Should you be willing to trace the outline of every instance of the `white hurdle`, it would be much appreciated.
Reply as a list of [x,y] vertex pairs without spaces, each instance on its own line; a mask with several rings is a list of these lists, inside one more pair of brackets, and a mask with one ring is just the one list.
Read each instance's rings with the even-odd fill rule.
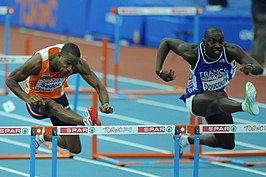
[[22,64],[26,62],[31,56],[29,55],[1,55],[0,53],[0,64]]
[[[114,126],[110,125],[112,126],[50,126],[46,127],[45,132],[46,134],[51,135],[52,135],[52,177],[56,177],[57,175],[57,157],[56,159],[57,153],[57,136],[60,135],[142,135],[146,134],[153,135],[164,134],[168,135],[179,134],[180,130],[179,129],[176,125],[128,125]],[[174,175],[175,177],[179,177],[179,161],[180,157],[179,152],[179,136],[175,136],[175,150],[174,157],[175,155],[174,164]]]
[[199,175],[199,156],[200,140],[199,135],[205,133],[207,134],[212,133],[245,133],[243,134],[252,133],[266,133],[266,124],[217,124],[215,125],[202,125],[198,126],[195,128],[194,147],[194,177],[198,177]]
[[38,135],[42,134],[42,127],[40,126],[12,126],[13,127],[9,126],[5,127],[0,127],[0,136],[6,136],[4,135],[15,136],[31,136],[30,147],[30,177],[35,177],[35,160],[36,160],[35,156],[36,152],[35,145],[36,139],[36,135]]
[[[180,125],[113,125],[115,126],[109,125],[111,126],[45,126],[45,135],[52,135],[52,177],[57,177],[57,160],[58,156],[57,151],[57,143],[59,135],[145,135],[143,134],[150,135],[178,135],[181,133],[188,133],[188,126]],[[194,168],[193,177],[199,177],[199,162],[200,134],[207,133],[266,133],[266,124],[218,124],[216,125],[203,125],[195,126],[194,151]],[[0,136],[7,135],[22,135],[31,136],[30,151],[30,175],[31,177],[35,176],[35,151],[36,153],[35,147],[36,135],[42,134],[42,126],[28,126],[12,127],[8,126],[6,127],[0,127]],[[175,136],[174,151],[174,177],[179,177],[179,163],[180,157],[179,150],[179,136]],[[203,159],[205,157],[200,157]]]

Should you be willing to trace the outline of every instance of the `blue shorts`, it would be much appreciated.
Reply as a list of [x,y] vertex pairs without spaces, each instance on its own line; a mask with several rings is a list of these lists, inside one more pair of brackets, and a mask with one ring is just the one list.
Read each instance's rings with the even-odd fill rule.
[[[63,122],[55,116],[48,117],[50,116],[40,114],[39,109],[39,105],[30,104],[26,104],[27,109],[30,115],[34,118],[39,120],[43,119],[50,118],[51,121],[53,125],[57,126],[61,126],[66,125],[66,126],[70,125],[74,125],[75,124],[71,124]],[[61,105],[66,109],[70,109],[68,100],[65,94],[59,98],[53,99],[51,100],[53,100]]]

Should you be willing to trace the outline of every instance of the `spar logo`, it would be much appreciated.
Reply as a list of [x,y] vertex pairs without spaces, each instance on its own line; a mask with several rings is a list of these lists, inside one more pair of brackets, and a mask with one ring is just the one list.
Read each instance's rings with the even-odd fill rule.
[[60,131],[61,133],[70,134],[87,134],[89,130],[88,131],[88,127],[63,127],[65,128],[61,128]]
[[237,131],[237,127],[234,125],[230,128],[232,132],[236,132]]
[[203,128],[203,132],[230,132],[230,126],[204,126]]
[[[166,130],[165,126],[152,126],[148,127],[138,127],[138,133],[155,133],[162,132],[166,132]],[[167,132],[169,132],[169,127],[167,127]],[[171,126],[170,128],[172,129]]]
[[23,129],[19,128],[0,128],[0,134],[8,134],[12,135],[19,134],[28,134],[28,129],[26,128],[21,128]]
[[89,130],[90,133],[95,133],[95,128],[94,127],[90,127]]

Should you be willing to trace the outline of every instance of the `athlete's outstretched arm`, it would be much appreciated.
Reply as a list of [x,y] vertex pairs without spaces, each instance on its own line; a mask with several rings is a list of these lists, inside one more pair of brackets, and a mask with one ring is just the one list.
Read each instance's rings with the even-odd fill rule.
[[178,46],[183,43],[185,43],[185,42],[181,40],[168,38],[164,38],[161,42],[159,47],[157,51],[156,66],[156,72],[159,76],[159,74],[162,68],[164,62],[168,54],[171,50],[175,52],[176,54],[180,55],[180,53],[178,49]]
[[74,71],[74,73],[79,73],[87,83],[95,89],[99,96],[99,99],[102,105],[100,108],[101,111],[105,113],[111,113],[113,112],[113,108],[109,105],[109,96],[106,88],[101,82],[96,75],[90,68],[87,62],[83,59],[81,59],[81,63],[78,64]]
[[245,74],[259,75],[263,73],[263,68],[257,61],[257,60],[248,55],[241,47],[235,44],[233,44],[227,43],[226,47],[227,53],[227,57],[232,58],[234,58],[241,66],[240,70]]
[[26,80],[30,75],[37,75],[41,69],[41,61],[42,63],[40,56],[37,54],[36,54],[28,60],[23,65],[19,67],[9,74],[5,82],[7,86],[14,94],[27,103],[32,104],[30,103],[35,103],[39,102],[41,98],[37,97],[32,97],[32,98],[23,90],[19,84],[19,82]]
[[160,44],[160,45],[157,51],[156,66],[155,71],[158,76],[165,81],[170,81],[174,79],[175,79],[175,71],[171,69],[169,71],[165,70],[162,70],[162,67],[169,52],[172,51],[176,54],[180,56],[193,67],[197,61],[197,44],[187,43],[181,40],[168,38],[164,38]]

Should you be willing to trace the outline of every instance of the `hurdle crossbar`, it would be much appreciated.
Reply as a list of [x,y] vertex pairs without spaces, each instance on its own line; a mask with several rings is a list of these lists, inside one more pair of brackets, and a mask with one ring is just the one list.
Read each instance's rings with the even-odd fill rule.
[[[5,127],[0,127],[0,136],[30,136],[31,134],[32,129],[36,129],[37,131],[36,135],[37,134],[38,135],[42,133],[42,127],[40,126],[9,126]],[[0,160],[4,160],[21,159],[30,159],[32,155],[28,154],[0,154]],[[70,153],[61,149],[58,149],[58,158],[73,158],[73,155]],[[49,154],[43,154],[37,153],[35,157],[37,159],[51,159],[53,155]],[[49,146],[49,145],[50,144],[46,145]]]
[[33,177],[35,176],[35,158],[36,148],[35,150],[36,135],[38,135],[42,134],[42,127],[40,126],[24,126],[20,127],[16,126],[17,127],[0,127],[0,135],[4,136],[5,135],[26,136],[30,136],[30,176]]
[[[109,93],[111,98],[120,98],[133,99],[137,99],[141,97],[139,96],[146,95],[154,95],[173,94],[181,94],[185,93],[185,88],[181,87],[172,87],[174,88],[168,90],[156,89],[125,89],[121,90],[115,89],[119,86],[115,86],[114,90],[111,88],[107,88],[108,92]],[[9,64],[22,64],[26,62],[31,56],[32,55],[0,55],[0,64],[4,64],[5,66],[5,78],[7,78],[9,70]],[[102,62],[102,66],[103,84],[107,87],[108,81],[107,83],[108,65],[108,39],[104,38],[102,42],[103,55],[101,58]],[[79,79],[80,79],[79,75],[77,75],[76,82],[76,88],[74,89],[70,88],[66,88],[64,92],[71,94],[75,94],[75,98],[77,95],[77,93],[81,94],[85,94],[93,92],[93,90],[91,89],[83,88],[79,88]],[[8,90],[6,86],[5,86],[3,90],[0,90],[0,95],[8,94]],[[29,48],[30,42],[27,38],[26,43],[27,49],[25,53],[29,53]],[[77,89],[78,87],[78,91],[76,91]]]
[[201,14],[203,10],[201,7],[114,7],[110,10],[113,14],[126,15],[124,16],[131,15],[142,15],[140,16],[147,15],[194,15]]
[[114,69],[115,79],[114,81],[115,91],[118,92],[118,81],[119,69],[120,47],[120,29],[122,22],[122,17],[125,16],[143,16],[154,15],[163,16],[168,15],[166,16],[172,15],[176,16],[181,15],[193,16],[194,18],[194,33],[193,38],[194,36],[194,42],[196,43],[198,42],[199,20],[198,16],[204,11],[201,7],[114,7],[109,11],[115,15],[116,21],[115,19],[114,38],[115,47],[114,58]]
[[101,135],[111,135],[116,134],[114,135],[125,134],[139,134],[137,135],[144,134],[174,134],[175,130],[175,125],[125,125],[127,126],[122,125],[120,126],[58,126],[57,129],[59,135],[83,135],[87,134],[94,135],[94,134]]
[[[59,135],[137,135],[142,135],[147,134],[151,135],[160,134],[168,134],[172,135],[185,130],[180,128],[177,129],[176,125],[121,125],[119,126],[59,126],[50,128],[45,130],[46,133],[47,131],[50,135],[52,130],[57,133],[53,133],[53,137]],[[179,177],[179,174],[177,169],[179,168],[179,136],[175,136],[175,141],[176,139],[175,146],[175,155],[174,153],[175,161],[174,160],[175,167],[175,177]],[[105,161],[110,163],[114,163],[120,166],[126,165],[124,163],[120,163],[120,162],[114,159],[104,157],[99,155],[97,158],[101,158]],[[52,158],[53,162],[52,163],[52,177],[56,176],[56,158]],[[54,157],[55,156],[57,155],[53,153]],[[53,147],[54,145],[54,140],[53,142]],[[54,146],[53,149],[55,149]]]
[[[9,54],[10,46],[10,27],[11,19],[10,21],[11,14],[15,13],[14,12],[14,9],[12,7],[4,6],[0,6],[0,15],[4,16],[5,18],[4,23],[5,27],[4,44],[4,48],[5,46],[4,51],[5,55],[7,55]],[[6,84],[3,89],[4,90],[0,90],[0,94],[7,94],[8,90]],[[5,64],[5,71],[8,71],[8,64]],[[5,77],[7,77],[7,73],[9,72],[5,72]]]
[[[97,159],[123,166],[127,165],[136,164],[144,164],[140,162],[134,162],[132,163],[122,162],[114,159],[125,158],[145,158],[143,159],[150,158],[170,158],[168,159],[174,158],[174,153],[165,153],[143,152],[98,152],[97,144],[97,137],[96,134],[91,145],[93,145],[92,158],[96,160]],[[198,145],[200,146],[199,152],[201,157],[209,157],[207,158],[214,157],[208,160],[210,161],[219,161],[234,163],[237,161],[233,159],[227,160],[230,158],[224,158],[223,156],[233,157],[246,156],[266,156],[266,151],[260,150],[233,151],[203,152],[202,145]],[[222,133],[231,129],[232,133],[237,130],[239,134],[240,129],[243,133],[246,131],[250,131],[260,133],[264,129],[263,124],[258,125],[254,124],[247,124],[233,125],[221,124],[219,132]],[[195,134],[195,129],[198,125],[202,124],[202,118],[194,116],[195,115],[191,115],[190,125],[176,125],[182,128],[183,132],[193,135]],[[184,153],[182,158],[194,159],[194,145],[190,145],[190,151]],[[243,161],[241,162],[235,164],[247,166],[258,165],[266,164],[263,162],[249,162]],[[207,126],[211,130],[213,129],[214,134],[217,127],[210,125],[206,125],[205,130]],[[153,164],[161,164],[155,162]],[[217,157],[220,157],[219,160],[217,160]],[[221,127],[223,127],[223,131],[222,129]]]
[[[205,156],[210,156],[233,157],[241,157],[260,156],[266,156],[266,151],[262,150],[245,150],[227,151],[210,151],[212,152],[205,151],[205,153],[202,149],[202,145],[200,145],[200,155]],[[191,114],[190,117],[190,125],[202,125],[203,121],[204,120],[200,117],[197,117]],[[256,127],[256,124],[245,124],[245,126],[246,130],[250,130],[250,131]],[[194,145],[191,145],[190,148],[190,153],[193,154],[194,154]],[[194,127],[188,127],[193,129],[190,130],[189,131],[192,136],[194,133],[193,128],[194,130]],[[235,128],[236,127],[231,128],[234,130]],[[214,127],[209,127],[212,128]],[[243,130],[243,127],[242,128]]]
[[[152,159],[159,158],[163,158],[170,159],[174,158],[174,154],[173,153],[169,153],[149,152],[98,152],[98,142],[97,135],[94,135],[94,136],[92,140],[92,159],[96,160],[97,159],[101,160],[104,158],[109,159],[109,158],[113,159],[124,158],[137,158],[135,159],[142,158],[146,159],[148,158]],[[197,117],[191,114],[190,115],[190,124],[189,126],[180,124],[176,125],[181,128],[181,132],[184,133],[188,133],[193,135],[195,131],[194,130],[197,125],[202,124],[203,120],[201,117]],[[192,144],[189,151],[183,153],[182,158],[186,158],[190,159],[194,157],[194,147]],[[202,146],[200,146],[200,153],[202,153]],[[123,163],[115,163],[118,164],[118,165]],[[126,162],[122,162],[124,163],[128,164]]]
[[[200,125],[195,128],[194,143],[194,170],[193,177],[198,177],[199,175],[199,161],[201,154],[200,156],[199,149],[200,140],[199,138],[200,134],[207,134],[218,133],[216,134],[223,133],[232,133],[236,134],[243,133],[248,134],[253,133],[251,134],[258,133],[266,133],[266,124],[218,124],[214,125]],[[229,159],[228,162],[238,164],[249,166],[252,166],[258,164],[262,165],[266,164],[266,162],[248,162],[240,161],[232,159]],[[210,157],[206,156],[203,158],[214,159],[214,157],[208,156]],[[219,157],[217,158],[221,158],[223,157]],[[265,152],[266,154],[266,149]]]
[[[234,125],[226,124],[222,124],[220,125],[201,125],[200,127],[200,131],[203,133],[212,133],[210,132],[217,133],[264,133],[265,130],[266,132],[266,124],[242,124]],[[201,155],[210,156],[220,156],[235,157],[239,157],[258,156],[266,156],[266,150],[239,150],[235,151],[220,151],[206,152],[202,152]]]
[[[97,160],[102,160],[107,162],[112,163],[116,165],[120,165],[124,166],[131,163],[123,162],[121,162],[114,159],[123,158],[145,158],[143,159],[149,158],[153,159],[158,158],[169,158],[173,159],[174,157],[174,153],[167,153],[147,152],[98,152],[98,148],[97,138],[96,134],[94,138],[92,141],[93,150],[92,151],[92,159]],[[175,126],[180,128],[180,132],[183,133],[190,133],[194,132],[194,128],[198,125],[189,125],[189,126],[181,124],[177,124],[179,125],[175,125]],[[190,152],[185,152],[182,156],[182,158],[193,158],[194,154],[193,153],[194,150]],[[140,162],[136,162],[135,164],[141,164]],[[163,163],[159,163],[157,164],[161,164]],[[142,125],[145,126],[147,125]]]

